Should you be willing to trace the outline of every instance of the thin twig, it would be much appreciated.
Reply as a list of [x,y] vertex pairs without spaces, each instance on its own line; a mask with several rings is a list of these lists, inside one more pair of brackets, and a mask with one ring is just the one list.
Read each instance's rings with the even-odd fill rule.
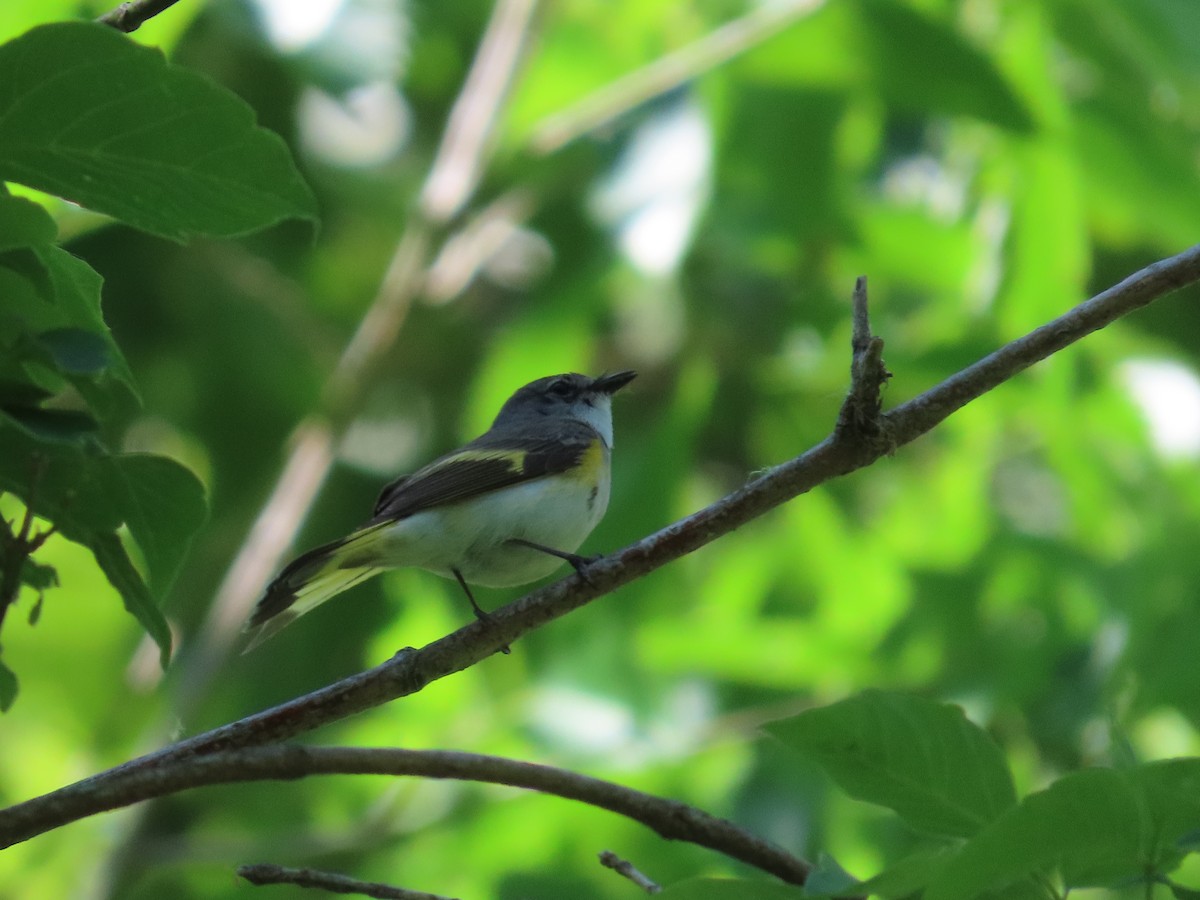
[[845,437],[848,429],[853,429],[861,439],[876,439],[883,431],[881,420],[882,400],[881,389],[891,376],[883,361],[882,354],[884,341],[871,333],[868,305],[867,278],[861,275],[856,281],[852,299],[852,335],[851,386],[840,412],[834,434]]
[[148,20],[174,5],[179,0],[134,0],[121,4],[115,9],[99,17],[96,21],[114,28],[125,33],[130,33],[136,30]]
[[665,55],[643,67],[606,85],[564,111],[551,115],[535,126],[529,140],[530,147],[535,154],[548,155],[584,135],[604,127],[633,109],[676,88],[770,38],[798,20],[814,12],[823,5],[823,0],[785,0],[781,2],[760,4],[751,12],[716,29],[694,42]]
[[689,805],[560,768],[487,755],[453,751],[277,745],[213,753],[194,760],[178,760],[139,772],[88,797],[78,797],[57,811],[71,820],[199,786],[262,780],[291,780],[313,775],[336,774],[410,776],[483,782],[523,788],[582,802],[638,821],[668,840],[685,841],[712,849],[790,882],[802,885],[811,867],[775,845],[726,821]]
[[602,865],[615,871],[629,880],[649,894],[661,893],[662,887],[641,872],[628,861],[623,859],[611,851],[606,850],[599,853],[599,860]]
[[239,876],[254,885],[285,884],[343,894],[359,894],[382,900],[454,900],[454,898],[377,883],[361,881],[347,876],[306,868],[293,868],[270,864],[250,864],[239,866],[236,871]]
[[[227,749],[275,743],[419,690],[431,682],[475,664],[530,631],[707,544],[813,487],[871,464],[887,450],[876,441],[864,440],[852,430],[843,435],[835,434],[796,458],[773,468],[723,499],[587,567],[586,579],[574,574],[544,587],[492,612],[487,622],[473,622],[419,650],[405,649],[383,664],[276,707],[182,741],[66,787],[0,811],[0,848],[63,824],[63,812],[90,803],[87,795],[118,790],[123,781],[173,760],[198,758]],[[1198,245],[1174,257],[1152,264],[1041,328],[1016,340],[882,417],[890,438],[899,446],[918,438],[965,404],[1073,342],[1168,293],[1200,279],[1200,249]]]

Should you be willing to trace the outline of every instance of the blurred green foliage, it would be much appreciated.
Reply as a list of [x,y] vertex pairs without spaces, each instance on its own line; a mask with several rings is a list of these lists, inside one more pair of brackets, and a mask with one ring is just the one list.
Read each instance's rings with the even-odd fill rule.
[[[550,371],[637,368],[642,376],[617,402],[613,503],[585,551],[614,549],[703,505],[827,435],[848,380],[849,296],[856,275],[870,276],[874,330],[885,339],[893,405],[1200,235],[1200,8],[1191,0],[831,0],[750,49],[545,155],[531,143],[548,117],[750,11],[745,4],[572,0],[544,7],[473,209],[496,201],[491,226],[442,255],[338,449],[339,460],[300,536],[304,546],[338,536],[362,520],[382,482],[479,433],[514,387]],[[1200,292],[1193,288],[1092,336],[976,402],[897,456],[818,490],[420,694],[315,734],[314,741],[480,750],[573,767],[722,814],[804,856],[864,879],[910,860],[898,884],[919,885],[944,859],[909,820],[846,796],[818,765],[761,733],[760,725],[879,687],[957,703],[997,744],[1021,802],[995,820],[988,839],[1009,853],[1032,803],[1068,830],[1081,779],[1109,779],[1114,797],[1156,790],[1167,759],[1200,751],[1200,575],[1194,550],[1200,531]],[[293,425],[318,405],[323,384],[373,296],[408,219],[491,6],[348,0],[307,32],[247,2],[177,4],[134,35],[242,98],[291,148],[320,208],[320,230],[292,221],[241,239],[174,244],[40,195],[70,256],[18,189],[0,197],[0,225],[24,235],[4,252],[0,286],[32,309],[84,262],[103,277],[103,321],[39,321],[20,359],[57,374],[46,389],[78,391],[114,458],[168,457],[200,476],[211,507],[176,580],[155,575],[154,526],[111,508],[94,533],[121,536],[179,639],[181,657],[163,676],[91,553],[64,533],[35,554],[61,586],[34,569],[0,636],[21,695],[0,723],[0,802],[17,802],[187,734],[251,713],[446,633],[468,619],[455,587],[419,571],[397,571],[338,598],[247,657],[231,657],[202,692],[188,681],[187,655],[225,570],[277,476]],[[241,862],[306,865],[465,898],[627,897],[636,888],[594,863],[609,848],[664,885],[710,876],[690,897],[730,895],[713,877],[754,875],[697,847],[667,844],[632,823],[564,801],[469,785],[344,778],[208,789],[75,824],[0,853],[0,895],[143,898],[257,896],[230,873]],[[168,202],[119,206],[127,190],[91,207],[162,234],[232,234],[311,210],[303,199],[256,224],[153,223]],[[0,11],[1,54],[30,27],[77,14],[77,5],[9,0]],[[0,178],[22,182],[0,114]],[[236,206],[254,192],[228,181],[216,192]],[[1145,897],[1142,885],[1072,897]],[[1200,886],[1200,867],[1190,858],[1173,877]],[[19,519],[21,503],[4,496],[0,513]],[[479,592],[482,603],[501,604],[513,592]],[[53,130],[58,105],[31,118]],[[196,78],[179,96],[217,90]],[[158,549],[169,569],[178,534]],[[1144,766],[1095,775],[1083,766]],[[18,447],[5,432],[0,464]]]

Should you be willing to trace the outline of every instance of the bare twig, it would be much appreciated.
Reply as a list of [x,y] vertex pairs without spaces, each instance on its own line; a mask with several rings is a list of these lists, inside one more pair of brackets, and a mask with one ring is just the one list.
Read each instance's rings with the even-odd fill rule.
[[96,21],[114,28],[125,33],[130,33],[136,30],[148,20],[174,5],[179,0],[134,0],[121,4],[115,9],[99,17]]
[[401,888],[379,883],[362,881],[343,875],[306,868],[292,868],[269,864],[251,864],[237,867],[237,875],[257,886],[272,884],[289,884],[305,888],[312,888],[340,894],[359,894],[382,900],[454,900],[448,897]]
[[880,417],[882,406],[881,388],[891,376],[882,360],[883,340],[871,334],[868,309],[867,278],[861,275],[856,281],[852,303],[852,341],[851,386],[840,412],[835,434],[844,435],[848,429],[854,429],[861,438],[873,438],[882,432]]
[[[531,630],[695,550],[819,484],[871,464],[888,450],[875,440],[864,440],[853,430],[832,435],[800,456],[769,470],[723,499],[587,567],[586,580],[576,574],[544,587],[492,612],[487,622],[475,622],[419,650],[405,649],[386,663],[279,706],[182,741],[46,795],[0,811],[0,848],[61,825],[63,811],[89,804],[88,794],[117,790],[124,780],[173,760],[198,758],[224,750],[277,742],[416,691],[435,680],[475,664]],[[882,417],[882,425],[896,448],[915,439],[970,401],[1073,342],[1168,293],[1200,279],[1200,249],[1198,245],[1174,257],[1154,263],[1046,325],[1013,342]]]
[[640,69],[606,85],[568,109],[550,116],[535,126],[529,141],[532,152],[544,155],[554,152],[585,134],[604,127],[631,110],[676,88],[770,38],[798,20],[814,12],[823,5],[823,0],[785,0],[781,2],[760,4],[751,12],[720,27],[694,42],[661,57]]
[[802,884],[811,866],[785,851],[727,821],[690,806],[563,769],[488,755],[451,751],[277,745],[219,752],[192,760],[173,762],[140,771],[87,797],[78,796],[57,811],[70,821],[103,811],[205,785],[262,780],[289,780],[319,774],[368,774],[466,780],[519,787],[583,802],[627,817],[646,825],[665,839],[685,841],[712,849],[793,883]]
[[628,861],[623,859],[607,849],[599,854],[599,860],[602,865],[615,871],[629,880],[649,894],[661,893],[662,887],[641,872]]

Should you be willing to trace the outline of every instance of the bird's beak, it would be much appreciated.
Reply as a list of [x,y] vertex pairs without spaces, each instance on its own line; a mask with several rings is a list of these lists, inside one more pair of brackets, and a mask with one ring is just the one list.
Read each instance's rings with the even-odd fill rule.
[[609,374],[604,374],[596,378],[591,385],[591,390],[612,395],[635,379],[637,372],[630,370]]

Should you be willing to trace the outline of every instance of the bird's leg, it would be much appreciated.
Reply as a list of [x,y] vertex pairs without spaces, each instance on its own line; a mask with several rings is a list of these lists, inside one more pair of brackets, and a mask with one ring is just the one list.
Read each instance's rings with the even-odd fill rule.
[[[477,619],[484,622],[491,621],[491,616],[478,605],[467,583],[458,568],[451,568],[452,572],[468,598]],[[500,648],[500,651],[505,654],[509,654],[511,650],[507,645]]]
[[506,542],[527,547],[562,559],[569,563],[583,580],[588,580],[584,570],[587,566],[599,560],[601,556],[584,556],[564,551],[521,538],[510,538]]

